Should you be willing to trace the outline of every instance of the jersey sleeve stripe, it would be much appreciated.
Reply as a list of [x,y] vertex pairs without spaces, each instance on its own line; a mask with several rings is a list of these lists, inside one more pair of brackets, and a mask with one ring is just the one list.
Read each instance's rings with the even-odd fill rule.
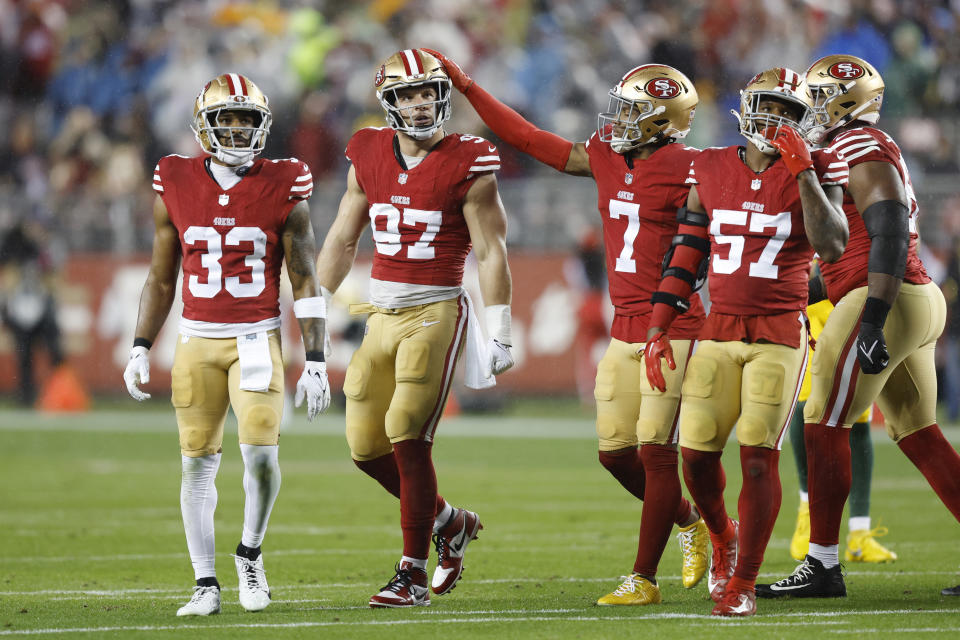
[[824,173],[822,177],[825,178],[833,178],[844,177],[849,175],[849,171],[837,171],[833,172]]
[[303,175],[299,176],[295,179],[295,182],[312,182],[312,174],[308,173]]
[[854,160],[874,151],[881,151],[880,145],[870,145],[852,154],[844,153],[845,159],[849,161]]
[[865,142],[860,142],[846,146],[838,151],[840,153],[845,157],[849,152],[869,146],[875,146],[879,148],[879,145],[874,139],[870,138],[870,140]]
[[486,156],[480,156],[475,159],[475,162],[480,162],[493,160],[499,162],[500,160],[499,155],[488,155]]
[[488,165],[476,166],[472,166],[469,168],[469,172],[484,172],[498,170],[501,168],[501,164],[486,164]]
[[859,135],[855,135],[843,138],[842,140],[835,141],[831,148],[831,149],[836,150],[852,142],[860,140],[875,140],[872,136],[865,134],[861,134]]
[[313,186],[311,182],[310,184],[292,186],[290,190],[292,194],[293,193],[298,192],[312,191]]

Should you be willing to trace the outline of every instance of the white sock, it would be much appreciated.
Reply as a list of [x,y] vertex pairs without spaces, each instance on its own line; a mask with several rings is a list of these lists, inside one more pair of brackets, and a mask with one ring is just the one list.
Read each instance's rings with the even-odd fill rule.
[[221,459],[221,453],[206,456],[196,457],[182,456],[181,509],[188,549],[196,579],[216,576],[215,559],[214,512],[216,508],[218,496],[215,481]]
[[818,560],[823,564],[824,568],[829,569],[839,564],[838,545],[823,546],[818,544],[810,543],[809,547],[808,554]]
[[801,491],[803,490],[799,491],[799,498],[801,503],[807,503],[809,502],[808,493],[807,491]]
[[241,541],[244,546],[251,548],[259,548],[265,535],[270,514],[281,485],[281,476],[278,460],[278,445],[259,446],[240,443],[240,448],[244,464],[243,486],[245,493],[244,521]]
[[850,531],[859,531],[863,530],[868,531],[871,527],[871,520],[870,516],[861,516],[857,517],[850,517],[848,525]]
[[426,571],[427,559],[420,559],[408,557],[404,555],[401,559],[401,563],[409,563],[413,568],[417,568],[421,570]]
[[434,533],[437,533],[447,522],[454,513],[455,509],[450,503],[445,501],[444,506],[440,513],[436,516],[433,529]]

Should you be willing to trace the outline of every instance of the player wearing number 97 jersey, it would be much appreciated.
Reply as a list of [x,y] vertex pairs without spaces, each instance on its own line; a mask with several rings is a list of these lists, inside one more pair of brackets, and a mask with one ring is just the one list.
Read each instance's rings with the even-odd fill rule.
[[159,161],[153,178],[155,235],[150,271],[141,296],[134,346],[124,376],[130,394],[139,401],[149,397],[136,386],[149,381],[148,351],[170,311],[181,264],[183,310],[172,371],[172,400],[176,413],[182,456],[181,506],[188,546],[197,584],[193,597],[177,615],[208,615],[220,611],[220,591],[215,571],[213,524],[217,495],[214,482],[220,462],[223,428],[229,405],[237,416],[246,497],[242,538],[236,553],[240,601],[247,610],[261,610],[271,602],[260,547],[279,487],[278,442],[284,383],[280,338],[279,282],[281,262],[286,261],[307,360],[297,388],[297,405],[306,395],[311,419],[330,402],[322,349],[324,304],[313,267],[315,243],[306,200],[313,190],[309,167],[296,159],[274,160],[259,158],[272,120],[266,96],[246,77],[233,73],[220,75],[204,86],[195,102],[193,128],[206,157],[167,156]]
[[[698,99],[693,83],[679,71],[666,65],[649,64],[630,69],[610,91],[609,111],[599,114],[597,129],[585,143],[575,143],[535,127],[477,85],[452,62],[441,57],[456,84],[491,129],[504,140],[550,166],[571,175],[592,177],[597,184],[598,206],[602,221],[609,293],[615,309],[610,345],[597,367],[595,390],[600,463],[634,496],[643,501],[639,537],[633,569],[621,585],[598,600],[599,605],[651,605],[662,601],[655,573],[675,522],[681,529],[679,537],[683,554],[682,583],[688,589],[700,582],[706,568],[706,529],[696,510],[683,496],[677,469],[677,410],[684,365],[705,316],[699,297],[691,299],[688,311],[678,319],[673,342],[679,361],[678,370],[669,374],[665,391],[653,390],[647,383],[637,352],[643,348],[651,312],[651,297],[660,281],[663,264],[678,226],[677,212],[690,189],[685,183],[688,167],[699,151],[679,143],[690,129]],[[688,279],[694,285],[699,271],[695,266]]]
[[[704,226],[681,224],[680,231],[709,241],[709,281],[711,306],[696,352],[690,359],[683,383],[679,422],[685,481],[710,530],[714,548],[707,586],[716,604],[712,614],[742,616],[755,614],[754,582],[780,505],[780,488],[777,467],[782,439],[796,400],[807,352],[803,311],[807,303],[807,267],[815,249],[824,261],[834,261],[841,255],[849,232],[841,208],[842,191],[847,179],[847,165],[837,154],[827,151],[809,152],[796,128],[810,110],[802,78],[793,70],[777,68],[756,75],[741,94],[740,131],[748,140],[748,146],[705,149],[690,165],[688,211],[704,218]],[[661,386],[660,356],[672,365],[669,342],[664,339],[680,304],[689,293],[689,284],[668,274],[657,291],[644,359],[652,386]],[[739,507],[739,523],[728,518],[723,499],[724,482],[720,454],[735,424],[740,447],[743,483]],[[704,255],[698,246],[679,246],[670,266],[688,270]]]
[[[400,500],[403,553],[393,578],[369,600],[370,607],[407,607],[429,605],[426,570],[431,533],[439,556],[430,586],[437,596],[449,592],[461,577],[464,549],[482,527],[478,514],[449,505],[437,492],[437,481],[431,457],[432,444],[460,354],[466,350],[466,384],[480,389],[489,385],[512,365],[510,325],[511,280],[506,256],[506,219],[493,172],[500,167],[497,149],[481,137],[445,133],[443,123],[450,115],[450,80],[437,59],[420,49],[407,49],[390,56],[374,75],[374,86],[391,128],[369,128],[358,131],[348,143],[346,153],[351,165],[337,217],[325,240],[318,261],[318,277],[325,292],[335,292],[352,267],[361,234],[369,223],[375,244],[369,304],[358,305],[350,311],[369,314],[364,339],[348,365],[345,382],[347,438],[355,464]],[[471,248],[476,255],[489,337],[486,347],[479,336],[470,298],[462,287],[464,261]]]

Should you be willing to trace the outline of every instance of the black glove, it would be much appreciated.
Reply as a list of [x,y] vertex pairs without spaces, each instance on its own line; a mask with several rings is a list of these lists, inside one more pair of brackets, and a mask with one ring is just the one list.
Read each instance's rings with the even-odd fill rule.
[[884,370],[889,362],[889,356],[882,328],[891,305],[877,298],[870,297],[866,299],[857,342],[857,357],[862,371],[867,374],[877,374]]

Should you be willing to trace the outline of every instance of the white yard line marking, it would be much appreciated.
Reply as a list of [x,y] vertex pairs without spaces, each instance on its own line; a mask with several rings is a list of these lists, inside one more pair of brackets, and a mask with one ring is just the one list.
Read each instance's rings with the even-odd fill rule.
[[[284,623],[262,623],[154,625],[8,630],[0,630],[0,635],[25,635],[143,631],[181,631],[189,629],[277,629],[355,626],[359,627],[407,624],[441,624],[458,623],[473,624],[493,622],[498,623],[516,623],[550,621],[579,622],[634,622],[638,616],[577,616],[561,617],[554,615],[526,615],[518,617],[502,618],[506,611],[501,611],[491,616],[485,610],[482,617],[439,617],[432,619],[406,619],[347,621],[327,621]],[[652,614],[641,618],[703,620],[702,625],[730,624],[756,626],[794,626],[809,625],[809,622],[785,623],[764,620],[762,616],[743,620],[720,620],[704,614],[667,614]],[[789,614],[773,614],[779,617],[823,617],[877,615],[892,615],[956,613],[954,609],[934,609],[921,611],[909,610],[852,611],[824,613],[800,612]],[[818,627],[823,626],[847,624],[843,621],[831,620],[816,623]],[[919,631],[943,632],[947,630],[932,628],[923,628]],[[573,610],[541,610],[536,613],[564,612]],[[457,616],[471,615],[468,611],[452,612]],[[848,632],[863,633],[864,629],[859,628]],[[827,629],[832,632],[846,632],[839,629]],[[419,617],[433,612],[415,613]]]

